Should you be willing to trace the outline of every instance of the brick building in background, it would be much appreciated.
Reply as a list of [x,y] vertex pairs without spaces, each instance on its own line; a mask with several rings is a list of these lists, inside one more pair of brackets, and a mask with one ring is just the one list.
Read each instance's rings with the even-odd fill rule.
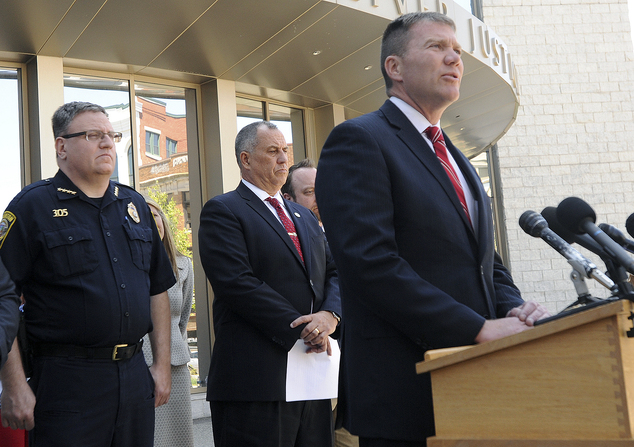
[[[512,274],[525,298],[545,302],[551,310],[559,310],[576,299],[575,290],[569,278],[571,268],[562,257],[546,244],[525,234],[518,225],[518,217],[528,208],[538,212],[547,206],[557,206],[566,196],[580,197],[592,206],[597,215],[597,222],[607,222],[625,232],[625,221],[634,210],[634,57],[626,0],[485,0],[483,4],[484,22],[502,35],[513,50],[519,83],[520,105],[515,123],[498,143],[498,160]],[[610,293],[593,281],[586,280],[592,294],[602,298]],[[575,246],[602,269],[604,265],[598,257],[580,247]]]
[[186,115],[174,115],[166,112],[166,104],[155,99],[137,97],[138,107],[138,121],[139,141],[146,144],[139,152],[139,192],[147,197],[149,188],[157,187],[175,202],[177,209],[181,211],[179,215],[179,228],[191,229],[191,218],[189,186],[189,165],[187,149],[186,126]]

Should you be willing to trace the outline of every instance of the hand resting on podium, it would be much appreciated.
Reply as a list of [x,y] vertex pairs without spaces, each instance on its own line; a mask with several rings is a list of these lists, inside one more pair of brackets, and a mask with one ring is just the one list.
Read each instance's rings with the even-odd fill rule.
[[511,309],[504,318],[493,320],[486,320],[481,330],[476,337],[475,342],[478,343],[495,340],[510,335],[522,332],[531,328],[537,320],[550,316],[549,312],[541,304],[534,302],[525,302],[521,306]]

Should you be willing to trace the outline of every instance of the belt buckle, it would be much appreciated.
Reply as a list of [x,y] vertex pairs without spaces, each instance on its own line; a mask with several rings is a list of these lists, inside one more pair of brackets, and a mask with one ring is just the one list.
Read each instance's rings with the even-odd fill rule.
[[115,361],[122,360],[118,358],[117,357],[118,353],[118,349],[121,348],[127,347],[130,345],[126,344],[120,344],[114,346],[112,356],[112,360]]

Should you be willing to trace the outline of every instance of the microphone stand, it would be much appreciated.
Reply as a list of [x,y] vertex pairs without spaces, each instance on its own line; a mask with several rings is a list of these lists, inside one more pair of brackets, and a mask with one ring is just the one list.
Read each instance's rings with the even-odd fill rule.
[[[574,285],[578,295],[578,299],[558,313],[549,317],[543,318],[534,323],[535,326],[539,325],[598,306],[612,302],[625,296],[634,302],[634,289],[627,279],[627,273],[624,268],[610,259],[602,257],[608,270],[608,275],[616,285],[611,288],[612,296],[605,299],[595,297],[590,294],[584,279],[584,269],[574,261],[568,261],[573,268],[570,277]],[[618,278],[619,282],[614,278]]]
[[602,301],[601,299],[594,297],[590,294],[587,286],[584,279],[583,272],[578,270],[579,267],[574,264],[577,264],[573,261],[569,261],[573,268],[571,272],[570,277],[577,292],[578,298],[576,301],[566,307],[563,311],[580,306],[585,306],[591,303]]
[[619,299],[626,299],[634,302],[634,288],[630,282],[628,274],[624,267],[607,257],[603,260],[606,266],[608,275],[617,286],[617,290],[614,292]]

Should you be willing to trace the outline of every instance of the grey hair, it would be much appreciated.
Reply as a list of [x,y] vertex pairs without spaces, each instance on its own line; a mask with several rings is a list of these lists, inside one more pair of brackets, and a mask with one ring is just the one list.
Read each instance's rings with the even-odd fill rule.
[[298,169],[305,168],[316,168],[314,163],[311,159],[307,158],[295,164],[289,168],[288,173],[287,179],[284,185],[282,187],[280,192],[288,194],[296,201],[296,195],[292,184],[292,180],[294,172]]
[[106,110],[101,106],[92,103],[75,101],[76,102],[70,102],[63,105],[57,109],[52,118],[52,125],[55,139],[67,133],[68,128],[75,117],[84,112],[91,112],[102,113],[108,116]]
[[249,124],[241,129],[236,136],[235,145],[235,152],[238,165],[241,167],[240,155],[242,152],[253,153],[258,143],[257,131],[259,127],[264,126],[272,130],[277,129],[276,125],[267,121],[258,121]]
[[402,15],[390,23],[384,31],[381,48],[381,69],[384,79],[388,96],[393,84],[385,69],[385,62],[387,58],[392,55],[403,57],[410,39],[409,31],[414,24],[421,22],[433,22],[447,25],[451,27],[455,33],[456,29],[455,22],[449,17],[441,13],[435,12],[415,12]]

